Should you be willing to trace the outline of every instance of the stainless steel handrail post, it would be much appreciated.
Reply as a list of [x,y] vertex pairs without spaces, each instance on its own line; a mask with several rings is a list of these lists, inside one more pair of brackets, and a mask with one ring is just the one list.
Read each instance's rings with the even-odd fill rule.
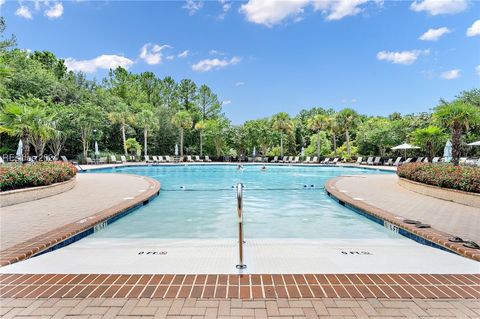
[[239,183],[238,185],[237,183],[237,207],[238,223],[239,239],[238,237],[239,243],[239,264],[235,265],[237,269],[244,269],[248,267],[244,264],[244,254],[243,246],[244,242],[243,229],[243,184]]

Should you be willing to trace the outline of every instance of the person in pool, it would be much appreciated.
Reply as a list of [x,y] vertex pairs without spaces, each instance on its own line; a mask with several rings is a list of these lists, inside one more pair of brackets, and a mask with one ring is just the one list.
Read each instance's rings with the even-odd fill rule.
[[243,170],[243,166],[239,164],[237,166],[237,170]]
[[267,168],[264,164],[261,168],[262,171],[265,171]]

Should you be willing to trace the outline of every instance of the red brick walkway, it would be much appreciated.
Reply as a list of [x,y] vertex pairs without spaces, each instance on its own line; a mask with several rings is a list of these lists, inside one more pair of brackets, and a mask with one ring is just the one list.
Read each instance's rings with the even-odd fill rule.
[[243,299],[294,298],[423,298],[429,299],[444,298],[467,299],[480,298],[480,275],[413,275],[404,274],[392,275],[340,274],[322,275],[318,274],[294,275],[118,275],[96,274],[62,275],[58,274],[36,275],[9,274],[0,276],[0,297],[5,298],[169,298],[239,298]]

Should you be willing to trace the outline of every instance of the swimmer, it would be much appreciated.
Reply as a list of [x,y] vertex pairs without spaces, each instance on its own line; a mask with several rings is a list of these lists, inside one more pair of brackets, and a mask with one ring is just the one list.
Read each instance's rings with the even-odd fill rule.
[[242,170],[243,168],[243,166],[239,164],[237,166],[237,170]]
[[267,169],[265,165],[264,164],[261,168],[262,171],[265,171]]

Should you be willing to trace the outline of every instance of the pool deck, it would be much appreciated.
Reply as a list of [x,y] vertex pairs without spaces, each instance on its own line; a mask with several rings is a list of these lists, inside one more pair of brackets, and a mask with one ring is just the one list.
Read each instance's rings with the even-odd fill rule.
[[122,174],[102,174],[100,179],[99,174],[77,174],[77,184],[73,189],[60,194],[37,200],[1,208],[0,219],[0,264],[5,265],[21,260],[81,231],[98,223],[106,218],[144,201],[159,191],[160,185],[157,181],[141,176]]
[[[338,177],[327,182],[326,189],[337,198],[351,205],[409,231],[467,257],[480,261],[480,250],[466,248],[461,244],[448,242],[448,239],[453,236],[457,236],[467,240],[472,240],[480,243],[480,209],[420,194],[406,189],[398,185],[398,177],[394,175],[359,175]],[[411,219],[420,221],[425,224],[429,224],[432,228],[420,229],[402,222],[405,219]]]

